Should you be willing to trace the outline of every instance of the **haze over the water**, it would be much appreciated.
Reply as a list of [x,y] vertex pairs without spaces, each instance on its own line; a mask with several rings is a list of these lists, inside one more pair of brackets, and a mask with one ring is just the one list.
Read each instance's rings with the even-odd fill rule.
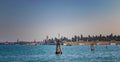
[[91,35],[96,35],[101,34],[106,35],[112,33],[117,35],[120,34],[120,0],[0,0],[0,41],[16,41],[17,37],[18,38],[21,40],[35,40],[33,39],[39,40],[43,40],[47,34],[48,35],[51,37],[56,37],[58,34],[59,33],[63,36],[65,36],[69,38],[75,35],[78,35],[83,34],[84,36]]

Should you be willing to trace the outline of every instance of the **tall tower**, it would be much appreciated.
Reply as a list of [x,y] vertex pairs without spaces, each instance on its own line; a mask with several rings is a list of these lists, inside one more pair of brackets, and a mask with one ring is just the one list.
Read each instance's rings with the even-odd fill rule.
[[49,38],[49,36],[46,36],[46,40],[50,39]]
[[50,36],[46,36],[45,43],[46,45],[48,43],[49,37]]
[[19,42],[19,38],[17,38],[17,42]]

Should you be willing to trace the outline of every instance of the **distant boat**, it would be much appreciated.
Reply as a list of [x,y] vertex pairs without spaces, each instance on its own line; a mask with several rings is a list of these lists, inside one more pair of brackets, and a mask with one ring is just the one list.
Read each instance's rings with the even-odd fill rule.
[[67,44],[66,46],[73,46],[71,44]]
[[79,43],[79,45],[84,45],[84,43]]
[[116,43],[110,43],[110,45],[116,45]]

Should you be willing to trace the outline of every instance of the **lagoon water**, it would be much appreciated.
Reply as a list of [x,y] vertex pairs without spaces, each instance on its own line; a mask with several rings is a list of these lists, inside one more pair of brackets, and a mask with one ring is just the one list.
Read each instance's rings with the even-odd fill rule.
[[56,46],[54,45],[39,45],[35,46],[19,45],[0,45],[0,62],[120,62],[120,45],[109,45],[107,49],[105,45],[96,45],[95,47],[95,51],[91,51],[90,48],[90,46],[89,45],[85,46],[75,45],[77,46],[62,46],[62,50],[63,54],[61,55],[56,55],[55,52]]

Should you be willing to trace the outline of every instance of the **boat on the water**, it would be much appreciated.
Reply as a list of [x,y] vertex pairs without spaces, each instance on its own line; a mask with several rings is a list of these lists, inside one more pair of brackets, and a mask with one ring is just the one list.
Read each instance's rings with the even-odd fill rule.
[[71,44],[67,44],[66,46],[73,46]]

